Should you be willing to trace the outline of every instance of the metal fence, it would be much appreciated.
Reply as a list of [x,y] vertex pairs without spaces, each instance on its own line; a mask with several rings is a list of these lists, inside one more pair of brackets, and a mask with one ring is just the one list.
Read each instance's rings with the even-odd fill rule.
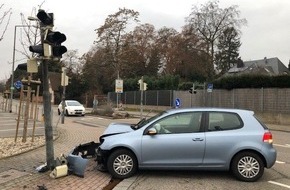
[[[160,106],[175,107],[175,101],[177,98],[181,101],[180,107],[186,108],[187,107],[213,107],[236,108],[253,110],[258,112],[277,113],[290,113],[290,88],[262,88],[260,89],[244,89],[222,90],[214,90],[211,92],[207,92],[207,90],[197,90],[197,94],[191,94],[187,91],[174,91],[170,90],[150,91],[144,91],[143,98],[143,105],[148,106]],[[118,94],[112,92],[108,94],[108,100],[114,103],[118,100],[120,102],[125,105],[140,105],[141,97],[141,91],[131,91]]]

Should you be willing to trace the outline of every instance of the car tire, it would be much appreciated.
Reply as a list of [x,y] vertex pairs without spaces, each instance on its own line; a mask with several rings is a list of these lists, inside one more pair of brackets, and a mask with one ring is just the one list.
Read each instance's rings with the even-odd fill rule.
[[61,113],[59,109],[58,110],[58,115],[61,115]]
[[242,152],[238,154],[237,154],[232,161],[231,166],[231,170],[236,178],[242,181],[248,182],[252,182],[256,181],[263,175],[264,171],[264,164],[260,156],[257,154],[253,152]]
[[135,156],[131,151],[124,149],[118,149],[113,152],[112,152],[108,158],[107,164],[107,168],[109,172],[114,178],[123,179],[133,176],[136,173],[137,169],[137,160]]
[[68,110],[66,110],[66,116],[69,116]]

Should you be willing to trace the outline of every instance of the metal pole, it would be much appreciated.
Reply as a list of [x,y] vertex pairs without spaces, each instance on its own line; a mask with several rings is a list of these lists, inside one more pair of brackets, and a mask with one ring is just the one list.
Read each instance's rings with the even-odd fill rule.
[[63,74],[62,72],[62,84],[63,88],[62,101],[62,105],[61,120],[61,124],[64,124],[65,116],[64,118],[65,112],[65,100],[66,86],[65,82],[66,78],[66,70],[64,67],[62,70]]
[[15,58],[15,54],[16,38],[16,32],[17,26],[16,24],[14,31],[14,40],[13,49],[13,53],[12,68],[11,82],[10,91],[11,89],[10,96],[10,103],[9,108],[10,106],[10,111],[8,112],[12,113],[12,103],[13,95],[14,85],[13,87],[14,79],[14,70]]
[[43,66],[42,70],[43,76],[43,103],[44,111],[45,129],[46,149],[46,153],[47,165],[49,169],[52,169],[54,166],[54,157],[53,138],[53,134],[51,114],[51,95],[49,91],[48,72],[48,60],[45,60],[45,58],[42,62]]
[[144,88],[144,84],[143,75],[141,78],[141,90],[140,88],[141,92],[140,107],[140,113],[141,111],[140,115],[140,119],[143,119],[143,96]]
[[28,125],[29,109],[30,102],[31,88],[30,86],[31,82],[31,76],[32,75],[28,76],[27,92],[26,93],[26,104],[25,111],[24,122],[23,137],[22,142],[26,142],[27,136]]
[[[54,160],[54,152],[53,139],[52,116],[51,111],[52,113],[51,104],[51,95],[49,91],[49,85],[48,68],[49,60],[45,59],[42,59],[42,67],[43,83],[42,81],[43,87],[43,104],[44,112],[43,110],[44,116],[44,120],[46,147],[46,155],[47,165],[49,169],[53,169],[55,165]],[[41,43],[42,45],[44,41],[45,29],[44,27],[41,27]]]
[[30,27],[30,25],[15,25],[14,34],[13,52],[12,69],[11,79],[10,94],[10,103],[9,105],[10,111],[8,112],[12,113],[12,104],[13,98],[14,82],[14,72],[15,58],[16,42],[16,35],[17,27]]

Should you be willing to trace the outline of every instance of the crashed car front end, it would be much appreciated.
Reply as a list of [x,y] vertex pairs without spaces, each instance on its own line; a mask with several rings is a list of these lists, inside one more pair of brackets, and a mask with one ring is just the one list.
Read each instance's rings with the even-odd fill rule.
[[107,171],[107,167],[106,165],[108,157],[113,149],[108,147],[104,148],[104,142],[110,138],[114,138],[115,140],[115,136],[121,134],[130,132],[134,131],[134,127],[130,124],[124,123],[111,123],[108,127],[104,132],[102,136],[100,136],[99,141],[100,142],[99,146],[96,151],[96,160],[98,164],[97,168],[101,171]]
[[100,171],[107,171],[107,167],[106,165],[109,154],[110,151],[107,150],[103,150],[99,147],[97,150],[96,157],[97,165],[97,169]]

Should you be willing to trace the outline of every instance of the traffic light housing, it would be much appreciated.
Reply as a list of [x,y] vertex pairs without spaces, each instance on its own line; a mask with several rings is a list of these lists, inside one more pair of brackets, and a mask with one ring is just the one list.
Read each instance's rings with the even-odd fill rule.
[[194,94],[196,94],[197,93],[195,89],[191,88],[189,89],[189,93]]
[[138,80],[139,88],[140,91],[146,91],[147,89],[147,83],[144,82],[143,78],[139,79],[141,80]]
[[38,12],[37,17],[40,21],[42,27],[47,26],[52,28],[54,25],[54,17],[53,13],[47,13],[43,10],[41,8]]
[[48,29],[45,36],[44,43],[48,43],[51,47],[51,56],[61,58],[63,54],[67,52],[67,48],[64,46],[60,44],[67,40],[65,34],[61,33],[57,31],[52,31]]
[[198,93],[197,92],[195,88],[195,87],[194,83],[193,86],[189,89],[189,93],[194,94]]
[[37,53],[38,54],[41,56],[45,55],[44,54],[44,51],[43,46],[44,45],[41,44],[37,45],[29,46],[29,50],[33,53]]
[[27,71],[27,63],[21,63],[23,64],[18,64],[17,69],[20,70]]
[[42,43],[37,45],[30,46],[29,49],[32,53],[36,53],[40,56],[45,56],[43,57],[47,59],[54,58],[61,58],[63,54],[67,52],[67,48],[66,47],[61,45],[66,39],[65,35],[61,33],[56,31],[52,31],[52,29],[54,25],[54,17],[53,13],[47,13],[43,10],[40,9],[38,12],[37,17],[39,19],[41,28],[42,28]]
[[143,85],[143,90],[146,91],[147,89],[147,83],[144,82]]

